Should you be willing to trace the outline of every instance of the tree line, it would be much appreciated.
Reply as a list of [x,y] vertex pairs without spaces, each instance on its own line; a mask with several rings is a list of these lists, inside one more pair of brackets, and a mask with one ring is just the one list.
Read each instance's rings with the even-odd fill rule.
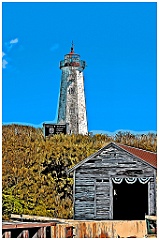
[[135,135],[129,132],[119,132],[114,136],[110,136],[103,134],[97,134],[93,136],[73,135],[66,135],[60,134],[45,138],[42,129],[28,126],[14,125],[6,125],[2,126],[2,211],[3,219],[9,219],[10,214],[24,214],[45,216],[59,218],[73,218],[73,206],[72,192],[73,180],[72,176],[67,176],[67,170],[79,162],[92,154],[112,141],[136,147],[155,152],[157,151],[157,135],[153,133]]

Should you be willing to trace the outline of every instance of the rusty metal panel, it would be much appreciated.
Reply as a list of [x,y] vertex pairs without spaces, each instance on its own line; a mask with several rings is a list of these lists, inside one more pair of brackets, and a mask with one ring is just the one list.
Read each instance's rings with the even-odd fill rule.
[[[86,221],[68,220],[68,223],[60,223],[51,227],[51,238],[74,238],[72,237],[79,238],[116,238],[120,236],[121,238],[126,237],[135,236],[140,238],[145,236],[146,232],[146,225],[145,221],[110,221],[112,220],[106,221]],[[46,230],[46,226],[42,226],[40,227],[35,227],[26,229],[19,228],[21,229],[11,229],[7,230],[7,229],[3,230],[2,235],[3,238],[19,237],[28,238],[45,238],[47,237]]]
[[69,226],[65,228],[66,235],[64,236],[67,238],[73,238],[73,227],[71,226]]
[[92,231],[93,235],[92,238],[95,238],[96,236],[96,224],[97,223],[93,222],[92,227]]
[[52,229],[52,238],[73,238],[74,234],[74,228],[71,222],[71,225],[67,223],[63,223],[65,224],[58,224],[57,223],[56,228]]
[[86,238],[86,223],[84,222],[82,227],[83,233],[83,238]]
[[61,235],[62,226],[60,225],[58,225],[58,232],[57,237],[59,238],[63,237]]
[[51,226],[51,238],[56,238],[56,226]]
[[126,238],[131,236],[135,236],[139,238],[144,238],[145,236],[146,230],[146,226],[145,221],[110,221],[112,220],[106,221],[79,221],[73,220],[75,221],[70,221],[70,224],[75,227],[75,238],[119,238],[117,237]]

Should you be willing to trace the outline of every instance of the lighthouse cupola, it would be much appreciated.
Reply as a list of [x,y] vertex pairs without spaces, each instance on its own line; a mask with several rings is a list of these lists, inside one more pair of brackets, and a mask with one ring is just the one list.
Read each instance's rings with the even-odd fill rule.
[[69,53],[64,56],[64,60],[60,61],[60,69],[64,67],[73,67],[77,70],[82,71],[84,70],[86,66],[86,62],[82,60],[80,60],[80,55],[75,53],[74,52],[74,45],[72,42],[72,45],[70,53]]

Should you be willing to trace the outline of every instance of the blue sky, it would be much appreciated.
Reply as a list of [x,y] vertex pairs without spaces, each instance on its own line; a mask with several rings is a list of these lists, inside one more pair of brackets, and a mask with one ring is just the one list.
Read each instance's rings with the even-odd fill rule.
[[96,130],[113,132],[120,129],[134,131],[157,131],[157,81],[156,64],[157,60],[156,33],[157,18],[156,11],[157,3],[121,2],[102,2],[98,3],[92,2],[72,2],[61,3],[49,2],[45,3],[39,2],[14,3],[4,2],[2,5],[2,123],[23,123],[30,124],[34,126],[42,126],[42,122],[56,122],[60,86],[61,72],[59,68],[59,63],[70,50],[72,40],[74,41],[76,53],[80,54],[82,60],[87,61],[87,67],[84,71],[85,81],[85,90],[87,111],[88,127],[89,131]]

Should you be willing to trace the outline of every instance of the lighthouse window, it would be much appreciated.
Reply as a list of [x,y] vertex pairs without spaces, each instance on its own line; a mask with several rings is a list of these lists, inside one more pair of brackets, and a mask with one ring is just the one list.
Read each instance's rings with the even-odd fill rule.
[[69,94],[74,94],[75,93],[75,89],[74,88],[70,88],[69,90]]
[[75,112],[75,108],[72,108],[72,106],[69,110],[70,115],[71,114],[74,114]]

